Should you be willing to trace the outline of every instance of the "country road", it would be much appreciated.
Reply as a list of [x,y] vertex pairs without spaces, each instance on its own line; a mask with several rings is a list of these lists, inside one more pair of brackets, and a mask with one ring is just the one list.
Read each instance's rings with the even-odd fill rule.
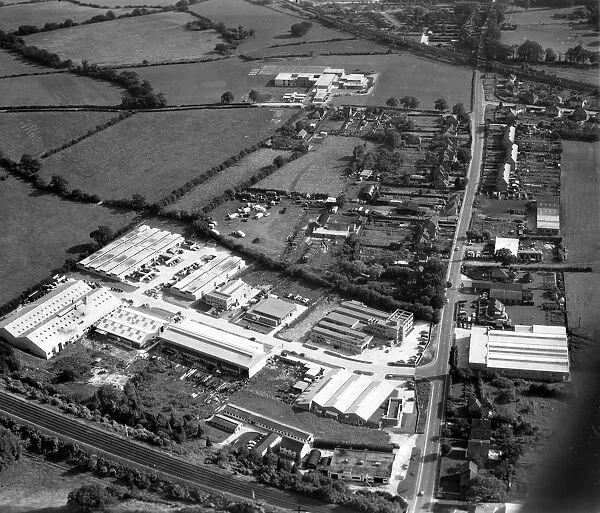
[[154,472],[161,473],[167,477],[185,481],[208,492],[221,492],[243,499],[256,499],[280,508],[297,510],[298,506],[313,513],[350,513],[347,508],[330,505],[317,500],[271,488],[267,488],[257,484],[236,478],[229,474],[212,467],[192,463],[179,459],[164,452],[92,426],[33,402],[24,400],[0,390],[0,410],[18,419],[24,423],[40,427],[55,433],[61,438],[65,438],[89,448],[114,457],[138,467],[143,467]]
[[436,342],[436,352],[432,362],[417,368],[416,376],[433,380],[425,433],[421,445],[421,460],[417,476],[416,494],[422,491],[422,496],[417,495],[408,508],[408,513],[414,513],[424,511],[432,511],[435,496],[440,448],[439,438],[443,419],[444,395],[447,380],[449,353],[453,338],[453,314],[458,295],[461,267],[465,246],[466,234],[470,221],[473,203],[478,185],[484,139],[483,123],[484,115],[483,87],[480,73],[475,71],[473,112],[471,116],[472,138],[472,157],[468,177],[469,178],[455,234],[454,246],[458,249],[452,253],[449,264],[447,278],[454,286],[447,290],[448,303],[444,308],[438,332],[439,336]]

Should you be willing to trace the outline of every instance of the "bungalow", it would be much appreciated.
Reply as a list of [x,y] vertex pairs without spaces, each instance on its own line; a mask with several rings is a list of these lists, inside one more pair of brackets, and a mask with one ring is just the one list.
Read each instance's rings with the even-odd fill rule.
[[420,216],[423,212],[417,203],[411,200],[407,201],[403,201],[396,204],[396,210],[398,214],[403,215]]
[[470,395],[467,401],[467,411],[470,416],[478,418],[488,418],[492,413],[492,406],[491,402],[487,399],[479,400],[475,395]]
[[504,304],[500,300],[494,299],[489,302],[487,309],[487,313],[488,317],[498,320],[507,320],[508,318]]
[[438,218],[431,218],[423,221],[420,225],[418,231],[417,242],[420,243],[430,242],[436,238],[438,230]]
[[461,490],[465,490],[469,487],[472,480],[476,477],[478,472],[478,468],[477,464],[472,461],[468,461],[461,464],[459,472],[460,478],[460,486]]

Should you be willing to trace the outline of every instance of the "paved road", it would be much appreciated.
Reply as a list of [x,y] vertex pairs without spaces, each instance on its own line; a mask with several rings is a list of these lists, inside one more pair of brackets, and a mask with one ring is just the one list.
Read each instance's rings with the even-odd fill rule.
[[480,74],[476,71],[474,106],[471,118],[473,139],[471,165],[469,169],[469,179],[455,236],[454,246],[459,248],[453,252],[448,270],[448,279],[454,285],[447,293],[448,303],[444,309],[440,326],[436,353],[431,363],[417,368],[416,376],[431,378],[433,382],[426,427],[420,446],[422,450],[422,458],[417,477],[416,492],[423,490],[423,497],[417,496],[408,509],[408,513],[432,510],[437,478],[437,471],[440,448],[439,437],[443,413],[444,390],[447,378],[449,353],[453,338],[453,318],[454,306],[458,298],[458,288],[460,281],[460,273],[466,235],[471,216],[473,202],[478,185],[484,139],[483,124],[484,115],[483,88]]
[[184,480],[207,491],[227,493],[245,499],[252,499],[254,493],[256,499],[281,508],[297,510],[299,505],[313,513],[349,513],[346,508],[335,507],[316,500],[239,480],[230,475],[211,467],[194,464],[176,458],[166,453],[138,443],[113,433],[102,430],[37,404],[0,391],[0,410],[19,418],[25,423],[41,427],[51,431],[58,435],[101,452],[117,457],[138,467],[144,467],[152,471],[159,472],[169,477]]

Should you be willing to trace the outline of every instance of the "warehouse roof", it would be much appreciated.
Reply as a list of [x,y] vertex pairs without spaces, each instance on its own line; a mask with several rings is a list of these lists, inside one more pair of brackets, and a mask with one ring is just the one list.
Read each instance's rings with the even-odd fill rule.
[[236,257],[225,254],[221,254],[206,263],[175,284],[173,288],[182,292],[192,294],[196,294],[214,288],[214,280],[221,280],[224,275],[244,265],[243,261],[240,257]]
[[273,318],[282,319],[295,309],[295,305],[277,298],[269,297],[262,300],[247,311],[264,316]]
[[331,472],[337,474],[341,473],[353,475],[363,475],[368,474],[369,478],[383,478],[391,476],[393,463],[395,458],[395,454],[390,452],[378,452],[362,450],[354,450],[342,448],[336,448],[333,454],[329,468]]
[[165,320],[131,308],[125,307],[117,310],[108,316],[100,320],[96,325],[97,330],[120,337],[121,338],[139,344],[143,343],[145,339],[154,334],[163,326],[168,323]]
[[357,319],[334,311],[327,314],[322,320],[325,321],[343,326],[350,328],[355,328],[359,322]]
[[519,238],[510,238],[496,237],[495,246],[494,251],[495,253],[502,249],[507,249],[515,256],[517,256],[519,248]]

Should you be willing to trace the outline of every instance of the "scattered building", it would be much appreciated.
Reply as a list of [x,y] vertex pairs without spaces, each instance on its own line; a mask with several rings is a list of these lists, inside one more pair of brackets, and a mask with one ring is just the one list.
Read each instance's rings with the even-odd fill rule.
[[275,327],[280,325],[288,321],[293,316],[296,309],[295,305],[277,298],[272,297],[268,297],[253,305],[245,314],[244,318],[260,324]]
[[187,319],[177,324],[172,324],[159,335],[165,345],[172,347],[190,356],[231,372],[250,378],[265,366],[268,358],[261,343],[191,320]]
[[388,484],[391,476],[395,455],[390,452],[377,452],[362,450],[356,450],[341,448],[336,448],[326,469],[327,475],[333,479],[363,483],[369,485],[377,485]]
[[48,359],[62,351],[67,345],[76,341],[96,322],[120,306],[122,302],[104,288],[93,289],[83,281],[71,281],[59,285],[48,294],[19,310],[12,313],[0,323],[0,337],[16,347],[30,352],[39,357]]
[[144,266],[154,262],[162,255],[172,256],[172,250],[183,243],[184,239],[181,235],[172,233],[168,231],[150,227],[146,225],[142,225],[110,243],[106,246],[78,263],[79,268],[113,279],[122,281],[129,275],[137,271]]
[[237,307],[250,297],[252,290],[250,287],[240,279],[236,279],[220,287],[218,287],[204,296],[204,301],[211,306],[224,310],[229,310]]
[[516,325],[515,331],[499,330],[490,330],[486,328],[476,327],[472,328],[470,337],[469,364],[474,369],[486,368],[511,377],[552,381],[559,381],[569,378],[569,360],[566,328],[558,326],[543,326],[539,325],[525,326]]
[[101,319],[96,325],[96,333],[119,342],[124,343],[135,349],[139,349],[145,346],[168,322],[158,317],[127,307],[123,307],[116,310],[109,315]]

